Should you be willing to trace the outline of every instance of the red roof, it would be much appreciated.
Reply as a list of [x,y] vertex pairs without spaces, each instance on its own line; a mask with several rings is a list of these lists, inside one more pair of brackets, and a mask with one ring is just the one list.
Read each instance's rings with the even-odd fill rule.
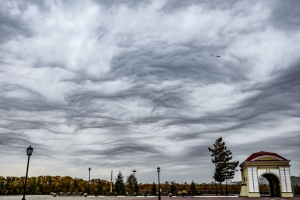
[[254,153],[252,155],[248,157],[245,161],[254,161],[252,160],[258,157],[265,156],[269,156],[276,157],[285,161],[289,161],[287,159],[275,153],[269,152],[262,151]]

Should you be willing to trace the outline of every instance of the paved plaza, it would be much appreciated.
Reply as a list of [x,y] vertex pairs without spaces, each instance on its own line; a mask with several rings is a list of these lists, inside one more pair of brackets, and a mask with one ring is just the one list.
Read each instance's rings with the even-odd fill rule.
[[[120,199],[127,200],[156,200],[159,198],[155,197],[111,197],[113,196],[107,197],[92,197],[94,196],[86,197],[53,197],[49,195],[27,195],[25,200],[77,200],[81,199],[84,200],[88,200],[86,199],[93,200],[122,200]],[[285,198],[279,197],[252,197],[254,198],[248,197],[228,196],[199,196],[195,197],[170,197],[176,199],[174,200],[197,200],[195,199],[204,200],[254,200],[300,200],[300,197]],[[15,195],[17,196],[0,196],[0,200],[21,200],[23,196],[19,195]],[[171,198],[169,197],[161,197],[162,200],[166,200]]]

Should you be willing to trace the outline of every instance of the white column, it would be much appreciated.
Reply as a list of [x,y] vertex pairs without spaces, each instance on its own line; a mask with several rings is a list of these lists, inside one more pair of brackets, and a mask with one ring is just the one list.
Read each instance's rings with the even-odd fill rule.
[[286,186],[287,192],[292,192],[291,182],[290,175],[290,168],[289,167],[285,167],[285,174]]
[[255,192],[259,192],[258,176],[257,173],[257,167],[253,167],[252,170],[253,168],[253,180],[254,190]]
[[258,180],[257,173],[257,167],[247,167],[248,173],[249,188],[249,192],[259,192]]
[[287,192],[286,175],[285,177],[285,167],[279,167],[279,170],[281,186],[282,192]]

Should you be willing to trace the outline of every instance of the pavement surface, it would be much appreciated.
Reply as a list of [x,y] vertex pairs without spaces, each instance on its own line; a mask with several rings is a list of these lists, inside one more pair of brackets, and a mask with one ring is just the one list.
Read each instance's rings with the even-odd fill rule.
[[[144,197],[140,196],[136,197],[112,197],[114,196],[106,197],[96,197],[92,196],[86,197],[53,197],[50,195],[26,195],[26,200],[80,200],[78,199],[87,200],[138,200],[156,200],[159,198],[157,197]],[[195,197],[161,197],[162,200],[171,200],[170,198],[177,200],[226,200],[276,200],[300,200],[300,197],[287,198],[277,197],[268,197],[252,198],[248,197],[228,196],[199,196]],[[0,200],[21,200],[23,196],[19,195],[15,195],[17,196],[0,196]]]

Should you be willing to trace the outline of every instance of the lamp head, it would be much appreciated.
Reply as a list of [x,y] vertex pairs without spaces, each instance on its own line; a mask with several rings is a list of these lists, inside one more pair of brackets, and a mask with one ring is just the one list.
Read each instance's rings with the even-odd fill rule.
[[30,145],[27,149],[27,155],[30,156],[31,156],[33,152],[33,149]]
[[160,168],[158,166],[157,168],[157,172],[160,172]]

